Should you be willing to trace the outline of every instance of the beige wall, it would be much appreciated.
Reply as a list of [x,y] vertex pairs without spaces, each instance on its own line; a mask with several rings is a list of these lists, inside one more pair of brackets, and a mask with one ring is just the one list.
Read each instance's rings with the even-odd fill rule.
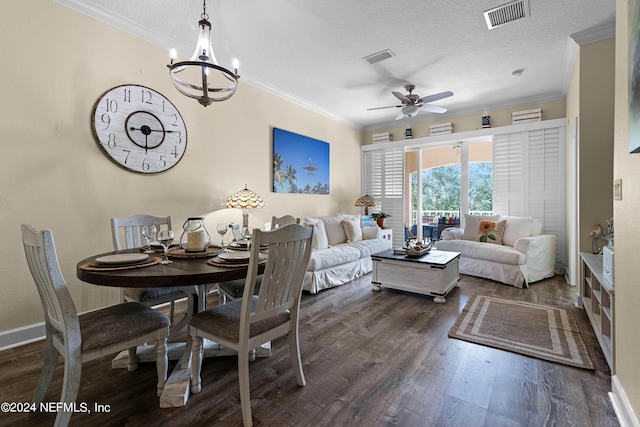
[[[226,197],[246,185],[264,197],[266,209],[250,213],[250,226],[261,226],[274,215],[330,215],[340,211],[358,213],[353,203],[360,195],[360,147],[362,132],[255,88],[242,81],[235,96],[228,101],[205,108],[179,94],[170,83],[166,66],[168,59],[167,51],[47,0],[21,1],[0,1],[0,30],[4,68],[0,86],[0,138],[2,149],[0,157],[0,218],[4,231],[0,254],[0,332],[44,320],[39,299],[24,258],[19,229],[21,222],[53,230],[62,269],[78,309],[84,311],[117,302],[118,290],[83,283],[75,278],[75,264],[84,257],[112,249],[109,219],[141,213],[173,216],[174,228],[180,229],[186,217],[203,215],[208,229],[214,235],[216,222],[241,222],[241,211],[223,209]],[[188,128],[188,147],[182,161],[168,172],[157,175],[134,174],[117,167],[102,154],[91,134],[90,115],[94,103],[105,90],[124,83],[141,84],[161,92],[178,107]],[[276,194],[271,192],[271,127],[277,127],[329,142],[331,153],[331,194],[327,196]]]
[[[587,237],[596,222],[604,227],[607,219],[613,217],[613,172],[614,94],[615,70],[612,66],[615,61],[615,38],[604,40],[580,46],[579,111],[578,180],[579,184],[579,198],[578,202],[579,224],[578,234],[580,251],[591,252],[591,239]],[[599,241],[600,247],[607,242]]]
[[614,179],[622,179],[623,185],[622,200],[613,202],[616,234],[615,247],[615,301],[616,305],[615,322],[615,340],[616,375],[635,413],[636,418],[640,418],[640,341],[638,337],[638,326],[640,322],[640,280],[640,264],[637,259],[640,252],[640,232],[637,218],[640,211],[640,194],[638,190],[640,179],[640,154],[628,154],[628,127],[628,4],[626,0],[616,0],[616,34],[615,59],[616,63],[615,80],[615,116],[614,145]]
[[[510,125],[512,124],[511,113],[514,111],[519,111],[537,108],[542,108],[542,120],[551,120],[565,117],[565,100],[556,101],[492,111],[488,111],[491,119],[491,124],[492,128]],[[454,133],[470,131],[482,129],[481,122],[483,111],[477,114],[433,120],[425,122],[411,124],[413,138],[425,137],[430,136],[429,126],[445,122],[453,122]],[[394,141],[403,140],[407,123],[400,120],[397,125],[388,128],[365,131],[364,144],[371,144],[373,134],[383,132],[391,132]]]

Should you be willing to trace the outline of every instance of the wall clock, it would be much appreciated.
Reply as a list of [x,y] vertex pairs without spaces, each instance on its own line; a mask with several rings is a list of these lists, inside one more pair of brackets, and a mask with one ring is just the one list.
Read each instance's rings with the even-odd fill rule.
[[165,97],[155,90],[139,85],[128,84],[111,88],[101,95],[94,106],[91,118],[93,133],[101,149],[110,159],[123,168],[138,173],[151,174],[165,171],[176,165],[185,153],[187,141],[187,132],[183,119],[176,107]]

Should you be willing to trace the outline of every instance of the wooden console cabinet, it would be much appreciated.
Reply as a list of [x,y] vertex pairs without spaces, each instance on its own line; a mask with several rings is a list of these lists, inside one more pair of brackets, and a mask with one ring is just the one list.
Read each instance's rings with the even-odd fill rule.
[[581,252],[582,266],[582,280],[580,288],[580,292],[583,306],[587,314],[605,357],[612,371],[615,372],[614,367],[614,344],[615,340],[614,323],[615,312],[614,307],[614,286],[605,279],[603,273],[603,263],[602,256]]

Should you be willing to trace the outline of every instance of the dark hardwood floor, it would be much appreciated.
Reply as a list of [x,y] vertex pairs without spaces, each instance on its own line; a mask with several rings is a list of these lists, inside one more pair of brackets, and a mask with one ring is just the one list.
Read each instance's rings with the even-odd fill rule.
[[[274,341],[272,357],[255,359],[249,368],[254,426],[267,426],[614,426],[619,425],[607,395],[610,390],[610,372],[584,312],[578,311],[577,319],[596,369],[590,371],[548,362],[449,338],[447,332],[471,295],[475,293],[570,307],[576,300],[575,290],[558,277],[532,284],[529,289],[518,289],[486,280],[465,276],[443,304],[435,304],[432,298],[393,290],[371,291],[371,274],[352,283],[302,298],[301,339],[302,360],[307,381],[306,387],[298,387],[291,366],[285,338]],[[241,426],[236,357],[205,359],[202,376],[202,393],[192,395],[184,408],[160,409],[155,392],[155,366],[143,363],[136,372],[111,369],[109,358],[84,364],[78,401],[93,409],[95,403],[110,406],[108,413],[74,414],[71,426],[153,426],[170,425]],[[39,342],[0,353],[0,402],[30,402],[40,373],[43,344]],[[0,425],[48,426],[53,424],[54,414],[0,414]],[[60,362],[45,400],[57,402],[61,388],[62,366]],[[217,294],[212,294],[210,304],[217,304]]]

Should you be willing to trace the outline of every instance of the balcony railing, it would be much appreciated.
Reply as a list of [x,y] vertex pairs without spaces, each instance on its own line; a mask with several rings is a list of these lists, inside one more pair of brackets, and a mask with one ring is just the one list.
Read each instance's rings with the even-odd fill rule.
[[[452,217],[460,217],[460,210],[424,210],[423,212],[422,223],[437,223],[439,218],[443,217],[447,218]],[[412,210],[411,213],[410,224],[418,224],[417,217],[418,215],[417,210]],[[470,211],[469,213],[472,215],[493,215],[492,211]]]

